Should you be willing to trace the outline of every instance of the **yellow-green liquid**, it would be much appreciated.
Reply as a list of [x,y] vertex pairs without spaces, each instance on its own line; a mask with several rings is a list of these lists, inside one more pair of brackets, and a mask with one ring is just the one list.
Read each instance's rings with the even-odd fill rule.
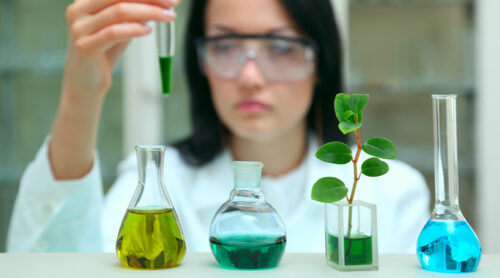
[[148,207],[144,208],[129,209],[124,217],[117,240],[116,246],[117,254],[120,260],[125,267],[137,269],[157,269],[173,267],[179,265],[185,254],[185,242],[182,233],[176,220],[177,218],[173,209],[169,208]]

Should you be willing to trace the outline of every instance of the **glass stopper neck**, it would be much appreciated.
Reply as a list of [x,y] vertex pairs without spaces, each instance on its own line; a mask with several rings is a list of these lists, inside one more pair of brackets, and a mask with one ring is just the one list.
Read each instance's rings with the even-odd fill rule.
[[259,162],[245,161],[234,161],[232,164],[234,175],[234,187],[236,191],[261,191],[260,184],[262,168],[263,168],[263,163]]

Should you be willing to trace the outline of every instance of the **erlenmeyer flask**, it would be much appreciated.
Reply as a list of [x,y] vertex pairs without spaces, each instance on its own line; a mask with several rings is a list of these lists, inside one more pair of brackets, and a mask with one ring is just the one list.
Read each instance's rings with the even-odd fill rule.
[[210,228],[210,240],[211,249],[218,263],[223,267],[245,269],[260,269],[277,267],[285,250],[286,240],[285,228],[281,219],[273,207],[265,201],[260,186],[261,171],[263,166],[262,162],[250,162],[234,161],[232,165],[234,173],[234,188],[230,194],[230,198],[219,209],[213,219]]
[[481,255],[481,247],[477,237],[461,212],[458,199],[459,195],[457,154],[456,119],[456,95],[432,95],[434,116],[434,139],[435,187],[435,203],[432,215],[420,234],[417,243],[417,255],[424,269],[437,272],[456,273],[475,271],[479,263]]
[[163,162],[165,146],[157,145],[138,145],[136,150],[138,165],[138,182],[137,187],[124,218],[117,238],[116,249],[118,257],[125,267],[139,269],[150,269],[169,268],[179,265],[185,254],[186,248],[184,238],[178,219],[163,182]]

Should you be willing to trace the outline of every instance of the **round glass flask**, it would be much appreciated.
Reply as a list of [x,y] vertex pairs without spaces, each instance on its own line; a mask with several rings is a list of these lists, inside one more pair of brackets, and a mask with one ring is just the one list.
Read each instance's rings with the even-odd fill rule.
[[242,269],[263,269],[276,267],[280,262],[286,246],[286,233],[282,220],[274,208],[265,201],[260,185],[261,173],[263,166],[262,162],[252,162],[236,161],[231,164],[234,172],[234,188],[231,192],[229,199],[219,209],[212,220],[209,239],[212,252],[218,262],[222,267]]
[[417,255],[424,269],[437,272],[454,273],[472,272],[476,270],[481,257],[481,246],[477,237],[460,210],[459,203],[458,169],[457,148],[456,119],[456,95],[432,95],[434,123],[434,155],[435,177],[435,202],[433,211],[430,219],[426,224],[420,234],[417,243]]
[[117,239],[116,250],[118,257],[123,265],[128,268],[139,269],[157,269],[173,267],[179,265],[185,255],[186,249],[184,237],[177,216],[170,200],[163,181],[163,165],[165,146],[157,145],[138,145],[136,150],[138,165],[138,183],[135,192],[123,219]]

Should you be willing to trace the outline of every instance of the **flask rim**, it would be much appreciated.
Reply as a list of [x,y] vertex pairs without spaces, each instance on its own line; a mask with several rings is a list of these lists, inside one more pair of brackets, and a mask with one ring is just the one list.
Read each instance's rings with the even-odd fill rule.
[[233,167],[237,167],[254,168],[261,168],[265,165],[261,162],[255,161],[233,161],[232,164]]
[[452,98],[455,99],[457,98],[457,94],[433,94],[430,96],[434,99],[448,99]]
[[166,146],[162,145],[136,145],[135,147],[136,151],[164,151],[166,148]]

